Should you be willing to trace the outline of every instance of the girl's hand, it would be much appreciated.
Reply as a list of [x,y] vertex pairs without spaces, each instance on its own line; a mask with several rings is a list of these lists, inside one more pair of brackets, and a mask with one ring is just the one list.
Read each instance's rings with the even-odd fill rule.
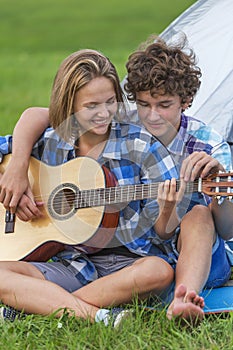
[[23,194],[21,198],[17,207],[16,214],[19,219],[23,221],[29,221],[33,219],[37,219],[42,217],[43,215],[42,211],[39,209],[45,204],[42,202],[34,202],[34,200],[32,200],[28,194],[31,191],[28,191],[24,194]]
[[27,192],[33,202],[33,196],[31,191],[27,173],[28,167],[23,165],[18,161],[13,161],[11,159],[4,173],[0,177],[0,201],[6,209],[14,213],[15,213],[18,204],[23,194]]

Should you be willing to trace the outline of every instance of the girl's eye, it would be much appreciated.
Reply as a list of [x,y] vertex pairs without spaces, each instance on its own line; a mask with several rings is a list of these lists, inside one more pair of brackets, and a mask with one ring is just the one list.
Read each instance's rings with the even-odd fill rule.
[[86,108],[88,109],[92,109],[96,108],[96,104],[89,104],[91,105],[87,105]]

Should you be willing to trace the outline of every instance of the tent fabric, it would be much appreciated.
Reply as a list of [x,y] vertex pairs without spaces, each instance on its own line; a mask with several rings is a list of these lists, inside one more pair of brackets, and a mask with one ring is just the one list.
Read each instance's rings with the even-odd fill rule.
[[202,73],[201,84],[199,91],[194,100],[192,106],[186,112],[186,114],[197,118],[212,126],[216,130],[228,141],[231,146],[233,160],[233,29],[233,0],[198,0],[170,24],[160,35],[166,42],[174,42],[185,34],[188,40],[188,46],[194,50],[197,58],[197,64],[201,69]]

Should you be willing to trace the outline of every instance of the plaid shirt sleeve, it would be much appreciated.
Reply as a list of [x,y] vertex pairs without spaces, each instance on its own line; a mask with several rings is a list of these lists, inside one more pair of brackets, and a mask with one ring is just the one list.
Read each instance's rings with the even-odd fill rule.
[[213,148],[211,153],[212,157],[216,159],[222,164],[226,171],[231,171],[232,169],[231,152],[230,147],[227,142],[223,141]]
[[8,136],[0,136],[0,151],[2,155],[4,155],[8,154],[12,152],[12,136],[10,135],[6,135]]

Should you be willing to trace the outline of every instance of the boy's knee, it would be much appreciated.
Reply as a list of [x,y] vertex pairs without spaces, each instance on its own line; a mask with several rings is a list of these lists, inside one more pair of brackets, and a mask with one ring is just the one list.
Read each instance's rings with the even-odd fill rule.
[[184,217],[182,221],[183,221],[183,225],[184,223],[188,223],[194,225],[196,224],[194,223],[201,224],[207,224],[211,226],[211,228],[214,228],[214,223],[211,211],[209,208],[209,207],[202,205],[195,205]]
[[203,206],[205,205],[197,204],[199,205],[195,205],[192,209],[191,212],[193,211],[194,214],[197,214],[206,216],[210,216],[211,214],[211,212],[208,206]]

